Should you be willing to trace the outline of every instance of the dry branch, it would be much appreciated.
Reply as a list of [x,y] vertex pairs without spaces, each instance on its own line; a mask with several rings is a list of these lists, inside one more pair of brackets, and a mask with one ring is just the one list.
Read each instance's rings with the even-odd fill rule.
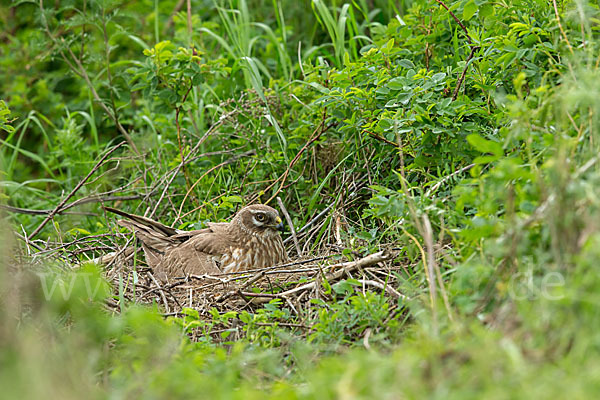
[[40,225],[29,235],[29,239],[33,239],[43,228],[64,206],[67,202],[86,182],[103,164],[110,154],[111,154],[127,142],[122,142],[117,145],[111,148],[96,164],[90,171],[64,199],[51,211]]
[[295,229],[291,218],[280,197],[278,195],[277,199],[278,205],[282,212],[290,228],[291,236],[294,242],[295,247],[297,252],[297,254],[300,258],[302,256],[302,252],[299,244]]
[[[328,281],[333,281],[339,279],[346,274],[360,268],[364,268],[387,260],[391,258],[391,255],[386,251],[380,251],[380,252],[369,255],[361,259],[355,261],[338,264],[331,266],[330,269],[342,268],[340,270],[325,275],[325,279]],[[302,291],[314,289],[317,285],[317,281],[313,281],[290,290],[277,294],[278,297],[283,298]]]

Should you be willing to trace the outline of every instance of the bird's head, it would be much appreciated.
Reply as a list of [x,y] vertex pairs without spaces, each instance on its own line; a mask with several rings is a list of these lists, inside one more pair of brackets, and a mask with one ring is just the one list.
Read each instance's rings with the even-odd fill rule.
[[257,204],[248,206],[240,210],[236,215],[234,219],[238,219],[241,224],[248,230],[252,232],[261,233],[265,232],[267,230],[276,230],[283,231],[283,222],[279,215],[278,211],[271,207],[270,206]]

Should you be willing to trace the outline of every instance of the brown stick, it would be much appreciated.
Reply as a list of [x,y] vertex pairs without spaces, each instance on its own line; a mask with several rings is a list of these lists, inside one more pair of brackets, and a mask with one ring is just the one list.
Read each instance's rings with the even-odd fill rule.
[[395,147],[399,147],[399,144],[389,140],[373,132],[366,130],[362,131],[365,132],[374,138],[387,144],[391,145]]
[[108,157],[111,154],[127,142],[121,142],[108,151],[96,164],[92,169],[64,199],[50,212],[44,220],[34,231],[29,237],[31,239],[35,237],[43,228],[63,207],[67,202],[86,182],[93,174],[103,163]]
[[[52,212],[52,210],[40,210],[28,209],[16,207],[5,205],[0,204],[0,209],[4,209],[10,212],[15,213],[34,215],[46,215]],[[82,215],[96,215],[92,213],[79,212],[58,212],[58,214]]]
[[321,122],[313,134],[313,136],[298,152],[292,161],[290,162],[283,175],[271,184],[262,192],[266,192],[265,193],[273,187],[277,182],[281,181],[281,184],[275,193],[264,203],[267,204],[271,201],[278,195],[282,188],[288,176],[291,169],[300,158],[303,152],[313,143],[320,138],[322,134],[337,123],[333,123],[324,128],[326,112],[324,112]]
[[[378,263],[390,259],[391,255],[386,251],[382,251],[368,255],[361,259],[355,261],[338,264],[330,267],[331,268],[342,268],[338,271],[331,273],[325,275],[325,279],[329,281],[339,279],[344,275],[357,269],[367,267]],[[308,283],[278,294],[278,297],[285,297],[298,292],[315,288],[318,282],[314,281],[309,283]]]
[[185,2],[185,0],[179,0],[177,4],[175,6],[165,26],[164,32],[167,32],[173,24],[173,20],[175,15],[180,11],[183,6]]
[[192,32],[192,15],[191,4],[191,0],[187,0],[187,29],[190,40],[191,40]]
[[[464,25],[448,7],[443,1],[439,0],[434,0],[438,3],[445,8],[457,23],[461,27],[464,32],[468,42],[471,46],[471,52],[469,56],[466,61],[465,67],[462,72],[461,76],[460,76],[453,94],[452,99],[453,101],[456,100],[459,91],[465,77],[469,62],[473,58],[474,54],[480,47],[478,46],[474,46],[467,29]],[[560,20],[559,23],[560,26]]]
[[298,257],[302,257],[302,252],[299,244],[295,229],[291,218],[280,197],[277,197],[277,201],[280,209],[281,209],[288,224],[290,228],[291,233],[297,253]]
[[235,290],[227,293],[215,299],[215,302],[219,303],[229,298],[238,293],[238,292],[243,290],[252,284],[256,282],[265,276],[265,272],[261,272],[263,273],[258,274],[243,284],[242,286]]
[[[103,202],[116,201],[135,200],[146,196],[141,194],[140,195],[120,196],[109,196],[105,197],[94,195],[79,199],[65,206],[60,210],[55,213],[55,215],[96,215],[95,213],[77,212],[66,212],[65,210],[81,205],[93,202]],[[38,215],[47,215],[54,211],[49,209],[43,210],[27,209],[0,204],[0,208],[4,209],[10,212],[23,214]]]
[[[573,56],[574,52],[573,49],[563,28],[561,23],[557,6],[556,0],[552,0],[556,18],[559,29],[566,42],[570,52]],[[586,40],[583,38],[582,36],[582,40]]]
[[448,6],[444,4],[441,0],[436,0],[437,4],[438,3],[446,9],[453,18],[463,30],[464,31],[468,41],[471,45],[472,42],[467,29],[462,23],[456,16],[448,7]]
[[452,97],[452,101],[456,100],[459,91],[461,87],[466,74],[467,69],[469,65],[470,60],[473,58],[474,54],[481,47],[477,46],[473,46],[475,47],[472,47],[471,52],[467,59],[464,67],[460,77],[459,78]]

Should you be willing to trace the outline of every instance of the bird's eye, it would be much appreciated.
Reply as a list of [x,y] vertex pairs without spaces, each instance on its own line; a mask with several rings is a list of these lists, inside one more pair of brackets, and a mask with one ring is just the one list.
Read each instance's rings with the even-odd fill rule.
[[256,217],[259,222],[263,222],[265,219],[265,215],[263,214],[257,214],[257,216]]

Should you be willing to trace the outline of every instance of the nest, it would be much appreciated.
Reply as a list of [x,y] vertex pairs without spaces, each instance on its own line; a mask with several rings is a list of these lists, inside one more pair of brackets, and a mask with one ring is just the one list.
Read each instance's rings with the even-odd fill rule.
[[[399,287],[398,272],[406,267],[394,261],[398,253],[397,249],[385,249],[365,256],[353,255],[354,261],[334,252],[267,268],[212,275],[191,275],[171,278],[167,283],[160,282],[153,274],[152,269],[145,265],[142,251],[134,246],[134,239],[130,236],[127,241],[122,233],[114,233],[80,238],[69,243],[28,242],[36,248],[28,246],[30,263],[44,263],[50,258],[61,260],[63,265],[76,266],[83,255],[93,255],[101,251],[114,250],[109,254],[91,260],[104,265],[104,275],[113,287],[113,295],[104,302],[110,312],[120,312],[123,304],[140,304],[157,306],[164,316],[184,317],[192,311],[201,320],[209,324],[214,320],[215,312],[221,315],[229,312],[255,314],[269,302],[286,311],[287,319],[279,321],[270,319],[268,323],[308,332],[315,322],[315,310],[314,299],[325,301],[336,300],[332,288],[340,281],[351,279],[354,292],[375,291],[386,297],[393,313],[403,313],[400,300],[408,298],[394,288]],[[218,325],[211,333],[217,333],[232,328]],[[200,333],[190,332],[192,338]],[[213,337],[221,341],[219,334]]]
[[[140,171],[140,176],[117,188],[72,200],[81,188],[89,184],[92,176],[102,171],[106,174],[117,169],[120,157],[111,157],[113,153],[124,146],[125,142],[115,145],[106,151],[85,177],[52,210],[33,210],[0,205],[11,212],[46,216],[32,232],[15,233],[25,244],[23,264],[46,265],[49,260],[58,260],[55,264],[64,269],[75,269],[84,259],[93,260],[104,265],[104,273],[114,290],[114,295],[105,303],[110,310],[119,313],[124,303],[158,305],[166,317],[186,314],[191,308],[207,321],[213,319],[215,312],[256,312],[267,303],[280,304],[292,313],[294,324],[301,325],[309,324],[314,316],[313,299],[335,300],[331,287],[343,279],[353,279],[354,292],[376,291],[389,298],[391,307],[398,307],[398,300],[406,297],[393,288],[399,287],[397,271],[408,267],[394,262],[397,253],[391,249],[365,254],[352,254],[352,260],[346,258],[347,248],[363,248],[368,247],[351,233],[348,244],[344,240],[344,233],[353,222],[345,217],[344,210],[356,209],[365,200],[371,180],[370,170],[363,174],[341,171],[335,191],[336,199],[319,211],[315,210],[303,227],[296,232],[291,219],[278,195],[283,190],[295,184],[304,175],[304,170],[318,182],[316,158],[327,170],[338,164],[341,149],[336,141],[313,153],[313,161],[304,166],[301,173],[294,172],[294,167],[333,125],[326,125],[325,114],[308,141],[298,151],[278,178],[253,184],[269,184],[247,199],[248,203],[261,202],[261,194],[273,193],[266,203],[276,199],[291,229],[291,236],[283,242],[289,243],[288,254],[296,258],[295,262],[266,269],[210,276],[187,276],[171,278],[167,284],[159,283],[150,269],[142,263],[143,257],[134,246],[135,238],[115,232],[79,237],[66,244],[61,237],[55,241],[36,238],[55,217],[75,207],[90,203],[103,203],[143,199],[142,204],[148,205],[145,215],[152,217],[168,203],[178,217],[175,224],[205,206],[199,205],[190,212],[181,215],[187,195],[176,210],[169,193],[173,192],[174,179],[193,161],[209,155],[232,155],[205,173],[237,163],[242,159],[256,154],[255,149],[241,153],[242,148],[221,150],[211,153],[200,154],[204,140],[210,135],[219,133],[221,128],[238,133],[237,125],[241,110],[260,109],[260,103],[240,98],[233,110],[219,118],[193,146],[180,164],[164,173],[162,177],[147,187],[138,186],[147,171]],[[220,195],[205,202],[209,204],[219,199]],[[108,170],[108,165],[116,162],[117,166]],[[269,97],[267,101],[276,101],[277,97]],[[314,258],[303,257],[310,253]]]
[[[162,285],[152,274],[150,268],[144,267],[128,271],[125,280],[126,290],[124,294],[127,299],[140,303],[160,303],[167,314],[176,315],[185,307],[204,311],[215,308],[223,312],[234,310],[252,309],[274,299],[281,299],[296,312],[302,308],[301,303],[312,298],[322,298],[322,281],[325,280],[330,285],[347,278],[354,279],[362,285],[378,289],[395,298],[406,298],[391,286],[389,278],[395,279],[392,273],[395,269],[392,264],[393,251],[380,251],[354,261],[338,262],[334,261],[335,255],[324,256],[292,262],[267,268],[213,275],[190,275],[173,279]],[[123,275],[119,268],[108,274],[113,283],[113,287],[118,288]]]
[[[393,264],[394,250],[383,250],[352,261],[341,261],[339,254],[330,254],[266,268],[237,272],[212,275],[191,275],[173,278],[168,283],[161,283],[154,277],[150,268],[138,265],[135,269],[124,259],[129,259],[129,263],[134,254],[129,254],[114,267],[107,271],[107,278],[112,281],[115,290],[122,286],[122,293],[117,293],[132,302],[146,304],[158,304],[164,311],[165,315],[178,315],[184,312],[184,308],[192,308],[198,311],[200,316],[211,318],[209,310],[216,309],[220,312],[239,311],[254,311],[277,298],[299,317],[305,314],[306,304],[312,299],[326,297],[323,286],[331,286],[344,279],[352,279],[362,287],[378,290],[395,299],[407,298],[395,289],[396,276],[394,272],[402,267]],[[118,303],[112,302],[111,307],[118,307]]]

